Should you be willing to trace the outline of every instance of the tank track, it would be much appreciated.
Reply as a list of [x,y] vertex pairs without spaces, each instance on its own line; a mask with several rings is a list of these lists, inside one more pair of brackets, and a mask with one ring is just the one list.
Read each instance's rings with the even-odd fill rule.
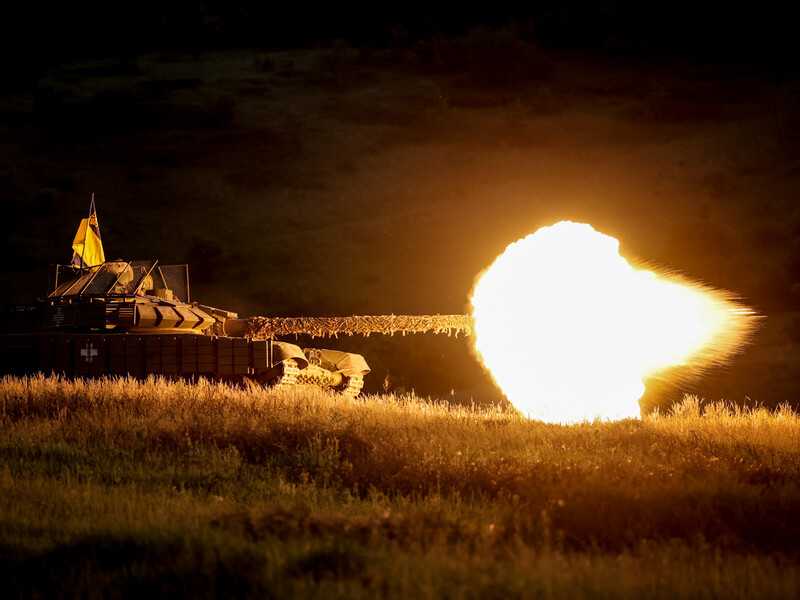
[[344,387],[339,390],[342,395],[351,398],[355,398],[360,392],[363,386],[363,377],[360,373],[352,376],[345,377],[346,381]]
[[333,389],[344,396],[354,398],[360,393],[363,386],[363,376],[359,374],[348,376],[342,376],[342,381],[337,385],[333,382],[338,379],[334,374],[319,368],[300,370],[295,359],[286,359],[281,365],[281,373],[269,382],[270,387],[284,389],[297,385],[311,385],[323,388]]
[[303,384],[312,385],[325,388],[329,388],[335,385],[336,379],[333,374],[320,368],[316,368],[312,365],[308,365],[310,366],[300,372],[296,382],[299,384]]
[[340,379],[337,375],[321,369],[314,369],[308,368],[300,372],[297,378],[297,384],[302,384],[311,385],[323,388],[332,389],[346,397],[354,398],[359,394],[363,386],[363,377],[360,373],[352,376],[341,376],[341,380],[338,384],[334,383]]
[[277,377],[270,382],[272,387],[277,388],[286,388],[291,387],[297,384],[300,373],[300,370],[295,359],[286,359],[282,364],[281,372]]

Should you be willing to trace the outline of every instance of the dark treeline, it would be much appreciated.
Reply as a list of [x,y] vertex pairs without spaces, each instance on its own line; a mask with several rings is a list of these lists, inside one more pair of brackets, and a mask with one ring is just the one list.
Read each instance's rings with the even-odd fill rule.
[[147,0],[135,3],[108,3],[99,9],[73,3],[46,4],[28,3],[3,10],[2,32],[6,78],[42,66],[83,57],[122,57],[148,51],[187,51],[197,53],[212,49],[238,47],[291,48],[328,44],[338,38],[355,45],[408,45],[440,35],[448,37],[463,35],[473,28],[515,26],[523,38],[546,49],[601,47],[635,56],[655,56],[788,62],[795,38],[793,22],[777,2],[738,5],[718,2],[614,0],[518,1],[472,5],[451,0],[389,0],[385,2],[272,3],[253,0],[216,1],[184,0],[166,3]]

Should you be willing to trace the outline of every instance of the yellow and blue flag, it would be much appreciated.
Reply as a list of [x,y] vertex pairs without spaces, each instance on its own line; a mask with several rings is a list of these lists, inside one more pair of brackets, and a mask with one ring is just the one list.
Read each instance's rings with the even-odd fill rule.
[[72,265],[76,267],[84,268],[96,266],[105,262],[104,252],[97,217],[94,196],[93,193],[87,217],[88,218],[82,219],[75,237],[72,246],[74,252],[72,261]]

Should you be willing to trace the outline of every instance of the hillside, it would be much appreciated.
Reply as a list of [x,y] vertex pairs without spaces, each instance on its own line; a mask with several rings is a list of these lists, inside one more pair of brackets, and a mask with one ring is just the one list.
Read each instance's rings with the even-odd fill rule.
[[[255,50],[142,54],[127,62],[93,60],[50,68],[30,88],[5,92],[0,98],[0,183],[7,220],[3,243],[18,260],[4,262],[0,279],[8,302],[24,302],[44,292],[47,264],[69,260],[71,238],[92,192],[96,194],[101,229],[108,257],[159,258],[163,263],[191,263],[194,298],[248,315],[462,313],[475,278],[508,244],[542,226],[566,219],[586,222],[621,240],[624,254],[739,293],[768,318],[753,347],[727,370],[667,392],[667,403],[690,391],[712,399],[756,400],[772,404],[796,400],[798,363],[798,176],[797,80],[771,67],[648,61],[587,52],[539,51],[510,32],[481,29],[461,38],[434,38],[411,49],[377,50],[338,42],[311,50],[275,52]],[[364,353],[374,369],[367,390],[393,389],[487,403],[499,398],[463,341],[424,337],[377,339],[342,339],[334,345]]]

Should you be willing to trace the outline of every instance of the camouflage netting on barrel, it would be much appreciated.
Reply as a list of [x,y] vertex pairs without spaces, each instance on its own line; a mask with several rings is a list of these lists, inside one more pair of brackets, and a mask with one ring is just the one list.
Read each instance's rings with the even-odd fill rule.
[[316,337],[335,337],[339,334],[359,334],[367,336],[372,333],[386,334],[403,333],[423,333],[427,332],[451,335],[460,333],[471,335],[473,328],[472,316],[467,315],[381,315],[375,316],[325,317],[250,317],[245,335],[247,337],[264,339],[278,336],[306,334]]

